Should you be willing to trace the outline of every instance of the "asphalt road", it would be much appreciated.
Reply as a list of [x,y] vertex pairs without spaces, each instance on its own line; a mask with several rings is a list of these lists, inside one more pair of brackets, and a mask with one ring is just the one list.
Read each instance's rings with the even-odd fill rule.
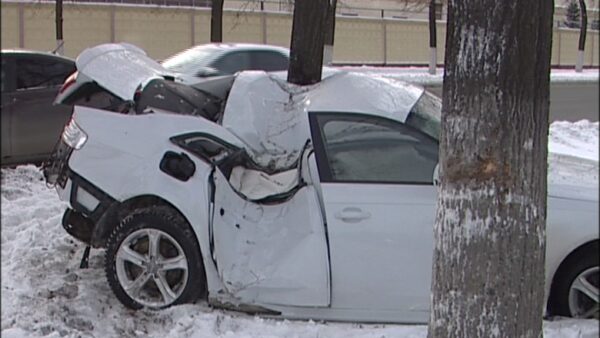
[[583,119],[594,121],[599,121],[599,82],[593,83],[576,83],[570,84],[564,83],[552,84],[550,91],[550,120],[553,121],[557,120],[576,121]]

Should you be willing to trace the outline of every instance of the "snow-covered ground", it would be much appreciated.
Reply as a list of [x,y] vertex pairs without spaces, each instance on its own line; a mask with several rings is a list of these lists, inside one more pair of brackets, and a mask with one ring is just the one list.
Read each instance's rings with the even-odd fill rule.
[[[66,204],[60,201],[54,191],[45,186],[41,172],[37,167],[29,165],[1,171],[1,336],[5,338],[40,337],[235,337],[243,338],[254,337],[407,337],[424,338],[427,334],[425,325],[373,325],[342,323],[324,323],[267,319],[243,314],[212,309],[205,304],[183,305],[158,312],[152,311],[133,312],[124,308],[111,293],[104,276],[102,251],[92,250],[89,269],[78,269],[84,246],[67,235],[60,225],[61,217]],[[551,180],[598,186],[598,122],[581,121],[576,123],[556,122],[551,125],[549,148],[553,153],[549,159]],[[598,320],[557,319],[544,322],[544,338],[568,338],[599,337]]]

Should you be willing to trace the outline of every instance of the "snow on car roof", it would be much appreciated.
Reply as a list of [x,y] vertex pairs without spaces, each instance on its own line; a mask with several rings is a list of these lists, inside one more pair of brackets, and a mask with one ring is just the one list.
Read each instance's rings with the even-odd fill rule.
[[410,110],[423,92],[422,88],[397,80],[381,76],[335,71],[327,71],[322,82],[309,86],[299,86],[287,83],[284,77],[285,73],[268,74],[262,71],[245,71],[237,75],[226,104],[222,125],[247,144],[250,155],[257,164],[272,169],[286,169],[295,165],[310,135],[308,112],[365,113],[404,122]]

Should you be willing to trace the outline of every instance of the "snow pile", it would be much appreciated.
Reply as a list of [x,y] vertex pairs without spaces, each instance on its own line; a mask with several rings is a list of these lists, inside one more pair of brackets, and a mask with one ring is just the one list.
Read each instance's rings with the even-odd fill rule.
[[[211,309],[204,303],[179,306],[161,311],[131,311],[124,308],[110,291],[103,272],[103,251],[92,250],[89,269],[78,269],[84,246],[73,239],[61,228],[61,218],[66,204],[59,200],[54,190],[46,187],[39,169],[31,165],[1,170],[1,287],[1,336],[5,338],[50,337],[234,337],[242,338],[263,337],[374,337],[405,337],[424,338],[427,334],[426,325],[372,325],[341,323],[322,323],[268,319],[232,312]],[[595,163],[597,184],[598,146],[598,123],[584,121],[576,123],[555,122],[551,127],[549,149],[560,154],[550,156],[550,167],[559,173],[584,185],[590,177],[579,175],[576,157],[583,157],[579,163]],[[559,319],[544,322],[544,338],[585,338],[598,337],[598,320]],[[569,166],[555,162],[556,156],[570,158]]]
[[597,162],[599,158],[599,122],[591,122],[587,120],[582,120],[574,123],[561,121],[557,121],[551,124],[549,132],[549,151],[553,153],[572,155],[596,161]]
[[598,166],[599,154],[599,123],[582,120],[574,123],[561,121],[557,121],[551,124],[548,137],[549,141],[549,164],[548,171],[549,182],[582,185],[598,185],[599,165]]

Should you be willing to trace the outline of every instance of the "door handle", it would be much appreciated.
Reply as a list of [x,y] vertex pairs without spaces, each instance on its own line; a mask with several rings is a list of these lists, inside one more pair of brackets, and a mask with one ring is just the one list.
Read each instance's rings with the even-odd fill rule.
[[362,209],[355,207],[347,207],[338,212],[334,214],[335,218],[336,218],[348,223],[356,223],[368,218],[372,216],[370,213],[362,210]]

